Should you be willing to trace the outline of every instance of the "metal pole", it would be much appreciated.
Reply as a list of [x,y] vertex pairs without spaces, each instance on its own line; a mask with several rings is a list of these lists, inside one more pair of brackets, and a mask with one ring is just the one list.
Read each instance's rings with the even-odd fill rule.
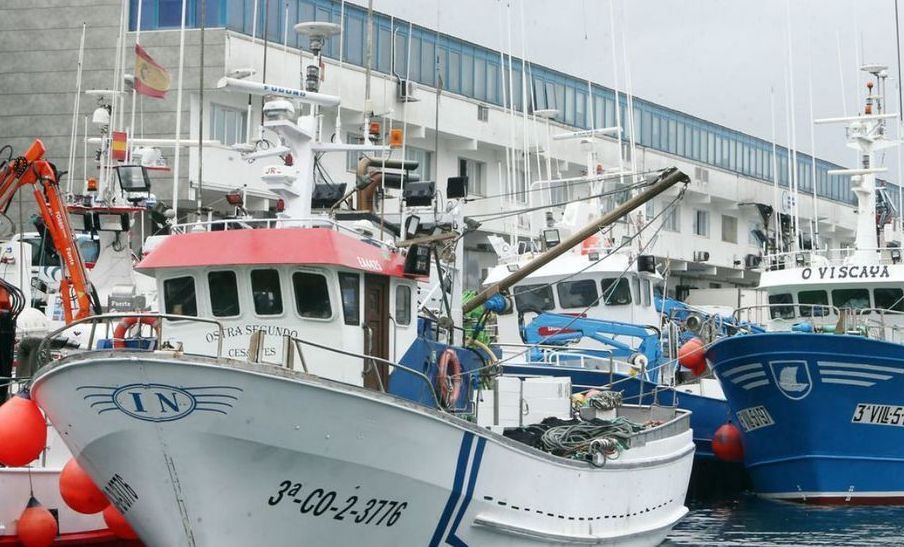
[[463,305],[463,313],[468,313],[486,302],[488,298],[510,287],[566,252],[600,230],[613,223],[619,219],[679,182],[688,183],[690,178],[677,168],[673,167],[663,172],[655,183],[646,191],[631,198],[611,211],[600,217],[575,233],[554,247],[548,250],[502,280],[488,287],[475,297]]
[[199,79],[199,116],[198,127],[199,131],[198,140],[198,184],[196,200],[196,209],[200,219],[202,204],[203,174],[203,138],[204,116],[204,58],[206,6],[206,0],[200,0],[200,56]]

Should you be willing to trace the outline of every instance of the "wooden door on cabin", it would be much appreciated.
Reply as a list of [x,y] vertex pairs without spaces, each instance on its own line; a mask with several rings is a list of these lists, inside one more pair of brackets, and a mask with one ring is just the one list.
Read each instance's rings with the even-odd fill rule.
[[[365,354],[384,359],[389,359],[389,283],[387,277],[367,274],[364,280],[364,344]],[[388,387],[389,368],[387,364],[377,361],[368,360],[365,364],[364,387],[377,390]]]

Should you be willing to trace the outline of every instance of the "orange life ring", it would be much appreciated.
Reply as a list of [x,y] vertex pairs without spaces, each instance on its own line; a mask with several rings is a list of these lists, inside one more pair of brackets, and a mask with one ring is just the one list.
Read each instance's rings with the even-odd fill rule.
[[137,324],[149,325],[159,332],[159,325],[158,318],[153,316],[130,316],[124,318],[119,322],[114,330],[112,348],[126,348],[126,337],[130,329]]
[[[436,380],[439,385],[441,403],[446,407],[452,406],[458,398],[460,393],[462,381],[461,374],[461,364],[456,352],[452,348],[447,348],[441,355],[438,363],[437,376]],[[448,380],[451,375],[451,382]]]

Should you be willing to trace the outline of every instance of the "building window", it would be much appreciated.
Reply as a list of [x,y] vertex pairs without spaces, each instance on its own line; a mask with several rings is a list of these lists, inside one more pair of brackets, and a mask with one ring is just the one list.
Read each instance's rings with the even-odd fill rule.
[[589,279],[575,281],[561,282],[557,284],[557,289],[560,306],[565,309],[576,308],[584,308],[598,305],[598,294],[595,282]]
[[197,309],[195,285],[193,277],[188,276],[164,280],[164,293],[165,309],[167,314],[191,316],[198,316]]
[[211,122],[210,131],[210,139],[218,141],[225,145],[230,145],[245,142],[246,138],[247,111],[241,109],[226,106],[214,103],[211,103],[211,109],[210,118]]
[[302,317],[320,319],[329,319],[332,315],[327,281],[324,275],[301,272],[295,272],[292,278],[297,310]]
[[406,147],[405,159],[418,162],[418,168],[412,171],[413,173],[417,173],[422,181],[431,180],[432,174],[432,159],[433,153],[430,151],[411,146]]
[[251,280],[252,292],[255,310],[256,315],[278,315],[282,314],[283,308],[279,272],[274,269],[251,270]]
[[693,231],[697,236],[709,237],[709,215],[708,211],[700,210],[695,210]]
[[654,201],[650,199],[645,205],[645,220],[648,222],[655,217],[655,208]]
[[[340,272],[338,275],[339,279],[341,300],[343,309],[344,323],[347,325],[360,325],[360,275],[354,273]],[[299,305],[299,314],[301,309]]]
[[486,164],[478,161],[464,158],[459,158],[459,176],[468,177],[468,194],[473,195],[482,196],[486,196],[485,178]]
[[736,217],[726,215],[722,215],[721,219],[722,223],[722,242],[737,243],[738,221]]
[[400,285],[396,287],[395,315],[396,323],[400,325],[409,325],[411,320],[411,287],[404,285]]
[[[363,155],[364,152],[350,151],[346,153],[346,170],[349,172],[356,172],[358,162]],[[364,139],[362,135],[350,132],[346,132],[345,144],[364,144]]]
[[669,211],[665,216],[663,220],[663,230],[678,233],[680,232],[680,209],[677,205],[673,205]]
[[555,306],[552,291],[550,285],[524,285],[512,287],[515,298],[516,307],[520,311],[544,311],[553,309]]
[[214,316],[219,317],[225,317],[236,316],[240,314],[240,309],[236,275],[234,271],[218,271],[208,273],[208,283],[210,295],[211,309]]

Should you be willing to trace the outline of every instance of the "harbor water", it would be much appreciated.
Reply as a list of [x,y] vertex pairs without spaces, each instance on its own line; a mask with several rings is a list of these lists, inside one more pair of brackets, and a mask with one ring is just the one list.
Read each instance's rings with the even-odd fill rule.
[[733,499],[688,501],[690,513],[672,532],[663,546],[756,546],[760,547],[779,546],[851,546],[904,545],[904,507],[858,506],[845,507],[833,506],[816,506],[766,500],[749,494],[742,494]]

